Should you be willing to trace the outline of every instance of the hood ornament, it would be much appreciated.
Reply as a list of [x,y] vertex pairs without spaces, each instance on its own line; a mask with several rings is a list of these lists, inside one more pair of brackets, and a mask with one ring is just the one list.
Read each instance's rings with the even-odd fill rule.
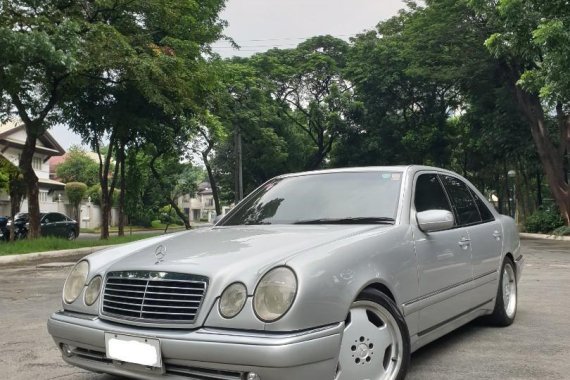
[[166,257],[167,248],[163,245],[158,245],[155,250],[155,265],[157,265],[165,261]]

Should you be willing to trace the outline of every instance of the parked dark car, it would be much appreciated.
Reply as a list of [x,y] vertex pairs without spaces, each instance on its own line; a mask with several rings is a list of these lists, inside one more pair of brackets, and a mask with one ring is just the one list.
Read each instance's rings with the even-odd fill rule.
[[[73,240],[78,236],[79,230],[79,226],[77,222],[64,214],[53,212],[51,213],[41,213],[40,216],[41,236],[52,236],[64,238],[69,240]],[[21,239],[27,236],[29,225],[29,217],[28,213],[18,213],[14,219],[14,228],[16,232],[16,239]]]
[[8,234],[7,224],[9,219],[8,217],[4,217],[0,216],[0,241],[5,240],[7,240]]

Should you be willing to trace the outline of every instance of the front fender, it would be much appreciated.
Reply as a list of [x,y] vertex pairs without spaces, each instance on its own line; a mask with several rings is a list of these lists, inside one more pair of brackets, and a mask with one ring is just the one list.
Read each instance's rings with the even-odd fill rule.
[[317,250],[300,254],[288,260],[287,265],[296,271],[299,284],[297,299],[289,312],[277,322],[266,324],[265,329],[271,331],[291,331],[332,324],[345,320],[350,306],[361,291],[369,285],[377,283],[389,288],[399,305],[418,296],[417,263],[414,247],[411,227],[402,225],[391,228],[380,228],[321,247]]

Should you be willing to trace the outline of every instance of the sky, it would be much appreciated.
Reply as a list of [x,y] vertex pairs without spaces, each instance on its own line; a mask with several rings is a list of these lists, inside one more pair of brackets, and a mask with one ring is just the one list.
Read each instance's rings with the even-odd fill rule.
[[[340,38],[348,40],[349,37],[361,32],[372,29],[381,21],[394,16],[404,5],[403,0],[229,0],[221,17],[230,23],[224,33],[242,47],[237,51],[224,41],[213,43],[214,50],[223,57],[240,56],[247,56],[273,48],[292,48],[309,37],[328,34]],[[65,125],[57,125],[51,132],[61,145],[66,149],[73,145],[80,145],[82,142],[80,137],[69,131]]]

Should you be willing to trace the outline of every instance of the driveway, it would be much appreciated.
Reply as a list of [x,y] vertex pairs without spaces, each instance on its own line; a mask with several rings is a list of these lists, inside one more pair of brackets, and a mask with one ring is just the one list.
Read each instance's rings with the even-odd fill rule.
[[[527,259],[527,266],[519,287],[520,296],[517,320],[513,326],[506,328],[492,328],[476,323],[472,323],[429,345],[414,354],[408,380],[519,379],[570,379],[570,242],[562,242],[535,240],[524,240],[523,251]],[[108,380],[115,377],[95,374],[64,364],[46,329],[46,321],[49,315],[60,307],[61,290],[68,268],[13,267],[0,269],[0,377],[6,379],[30,379],[34,380],[53,379]]]

